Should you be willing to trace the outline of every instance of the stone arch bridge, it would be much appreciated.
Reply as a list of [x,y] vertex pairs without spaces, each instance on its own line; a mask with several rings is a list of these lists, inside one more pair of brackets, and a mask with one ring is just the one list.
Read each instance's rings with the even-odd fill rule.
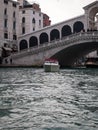
[[70,20],[63,21],[54,25],[49,26],[44,28],[40,30],[35,31],[31,33],[25,34],[19,37],[18,40],[18,51],[19,51],[36,46],[41,46],[39,45],[43,44],[54,41],[54,40],[61,39],[66,36],[72,35],[73,34],[78,33],[82,31],[83,32],[91,31],[91,30],[95,31],[93,30],[98,30],[98,1],[96,1],[88,5],[83,8],[84,10],[84,14],[76,17],[74,18],[68,19]]
[[85,13],[83,15],[70,19],[66,21],[61,22],[51,26],[46,27],[40,30],[27,34],[25,34],[19,37],[18,42],[18,53],[13,55],[13,62],[14,64],[23,65],[36,65],[41,66],[46,58],[50,58],[50,57],[58,59],[61,66],[69,66],[73,65],[76,60],[92,51],[97,50],[98,50],[98,1],[96,1],[88,5],[83,8]]
[[60,66],[73,66],[74,62],[81,57],[84,56],[90,52],[94,51],[94,50],[98,49],[98,31],[91,31],[89,32],[82,32],[73,34],[69,36],[66,36],[60,39],[52,40],[52,42],[50,42],[43,44],[38,45],[40,46],[35,46],[24,50],[17,53],[12,56],[13,62],[13,64],[32,66],[42,66],[46,58],[55,58],[59,60]]

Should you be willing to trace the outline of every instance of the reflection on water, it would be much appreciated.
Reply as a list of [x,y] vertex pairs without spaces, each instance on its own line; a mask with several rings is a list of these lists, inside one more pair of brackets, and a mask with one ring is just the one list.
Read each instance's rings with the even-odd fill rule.
[[46,73],[43,69],[23,68],[8,68],[4,69],[0,69],[0,130],[97,130],[98,128],[98,70],[96,69],[91,70],[89,69],[64,69],[59,71],[61,72],[57,73]]

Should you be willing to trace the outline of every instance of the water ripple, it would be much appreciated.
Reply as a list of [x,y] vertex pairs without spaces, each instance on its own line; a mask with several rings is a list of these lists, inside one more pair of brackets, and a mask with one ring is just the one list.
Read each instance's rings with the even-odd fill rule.
[[98,70],[82,69],[68,69],[62,70],[58,73],[45,73],[43,69],[22,68],[10,69],[5,68],[7,69],[0,69],[0,75],[1,73],[0,82],[0,130],[97,130],[98,128],[98,74]]

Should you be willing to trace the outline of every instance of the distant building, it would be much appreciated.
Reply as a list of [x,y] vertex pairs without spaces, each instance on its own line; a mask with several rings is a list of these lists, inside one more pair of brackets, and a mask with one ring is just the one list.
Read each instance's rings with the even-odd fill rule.
[[41,8],[40,8],[39,4],[33,3],[34,4],[30,4],[28,1],[24,0],[18,0],[19,4],[20,2],[19,11],[19,17],[20,25],[19,30],[20,28],[19,33],[20,31],[19,35],[21,35],[33,32],[34,31],[41,29],[46,26],[49,26],[51,23],[49,19],[49,16],[41,12]]
[[45,27],[51,25],[51,20],[49,20],[49,16],[47,14],[43,14],[43,27]]
[[19,16],[19,3],[15,1],[11,0],[0,0],[0,46],[4,45],[5,42],[8,42],[9,45],[12,41],[13,43],[17,40],[19,32],[19,27],[18,29],[19,25],[19,18],[18,20]]
[[16,0],[19,2],[20,6],[22,6],[30,4],[27,0]]

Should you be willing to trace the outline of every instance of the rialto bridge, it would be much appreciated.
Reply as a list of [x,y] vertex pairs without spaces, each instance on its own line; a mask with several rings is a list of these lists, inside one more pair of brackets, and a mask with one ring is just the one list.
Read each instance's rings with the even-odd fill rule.
[[42,65],[45,59],[51,57],[56,58],[58,59],[61,66],[71,65],[79,58],[93,51],[98,49],[98,31],[97,33],[98,27],[98,15],[97,17],[98,9],[98,1],[96,1],[88,5],[83,8],[85,13],[83,15],[73,18],[69,20],[65,21],[59,23],[42,29],[29,34],[26,34],[19,37],[18,44],[18,53],[13,55],[13,62],[14,64],[27,65]]

